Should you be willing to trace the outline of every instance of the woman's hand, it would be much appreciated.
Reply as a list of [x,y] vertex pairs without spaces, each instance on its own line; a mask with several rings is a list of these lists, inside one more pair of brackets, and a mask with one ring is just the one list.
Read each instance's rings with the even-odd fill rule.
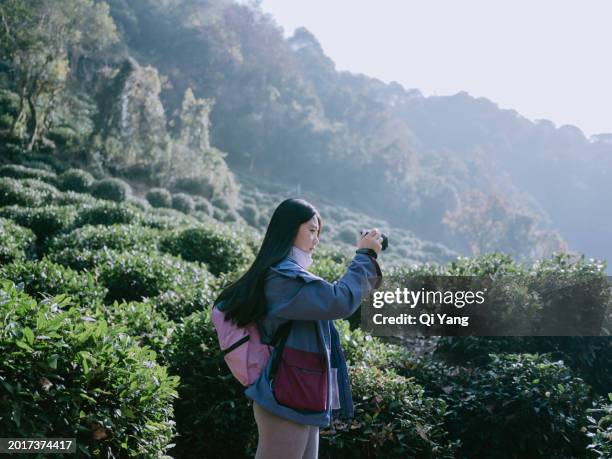
[[369,248],[374,250],[378,255],[382,249],[382,238],[381,234],[377,228],[373,228],[375,229],[370,230],[367,234],[361,237],[357,244],[358,248]]

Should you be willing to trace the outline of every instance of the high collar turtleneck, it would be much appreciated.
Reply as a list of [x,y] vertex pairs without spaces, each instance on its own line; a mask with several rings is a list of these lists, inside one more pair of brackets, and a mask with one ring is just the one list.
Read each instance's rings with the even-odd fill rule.
[[313,262],[311,252],[306,252],[293,245],[288,255],[295,260],[302,267],[307,270],[312,263]]

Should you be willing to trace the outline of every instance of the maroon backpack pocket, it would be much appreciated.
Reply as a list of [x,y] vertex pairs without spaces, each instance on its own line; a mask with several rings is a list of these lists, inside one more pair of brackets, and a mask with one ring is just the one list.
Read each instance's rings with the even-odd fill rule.
[[284,347],[273,384],[273,393],[278,403],[291,408],[313,411],[324,411],[326,407],[328,384],[326,360],[323,354],[299,350],[291,347]]

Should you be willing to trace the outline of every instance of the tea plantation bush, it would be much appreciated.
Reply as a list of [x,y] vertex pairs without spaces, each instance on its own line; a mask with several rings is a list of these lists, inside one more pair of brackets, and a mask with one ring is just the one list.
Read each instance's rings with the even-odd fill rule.
[[123,180],[115,178],[106,178],[95,182],[91,186],[91,194],[98,198],[118,202],[122,202],[126,200],[131,191],[131,187]]
[[27,160],[20,163],[23,166],[33,169],[41,169],[41,170],[55,173],[56,171],[53,166],[44,162],[35,160],[30,161]]
[[17,205],[21,206],[34,207],[49,203],[56,199],[61,193],[53,186],[38,180],[28,179],[19,180],[2,176],[0,179],[0,206],[4,206]]
[[188,193],[192,195],[198,195],[209,199],[214,193],[214,189],[215,187],[208,177],[204,176],[195,176],[193,177],[178,177],[174,179],[171,187],[173,190]]
[[88,307],[97,303],[101,303],[107,293],[105,288],[97,283],[91,274],[85,273],[79,273],[71,269],[52,262],[46,259],[39,261],[18,261],[0,267],[0,277],[9,279],[16,284],[24,284],[23,288],[26,293],[38,299],[42,299],[46,296],[63,294],[70,295],[80,305]]
[[31,229],[35,234],[39,243],[44,243],[46,239],[67,230],[73,226],[77,213],[75,207],[71,206],[48,206],[33,208],[14,206],[0,208],[0,217],[11,219],[21,226]]
[[26,179],[24,178],[36,179],[55,185],[57,182],[57,176],[55,172],[46,171],[44,170],[26,167],[22,165],[11,164],[9,165],[0,166],[0,177],[10,177],[18,179]]
[[[148,253],[138,252],[137,250],[119,251],[105,249],[99,250],[84,250],[69,248],[50,254],[49,258],[58,263],[79,270],[87,269],[95,272],[99,283],[109,289],[104,301],[111,303],[116,300],[139,301],[144,297],[155,297],[163,293],[171,292],[193,298],[197,298],[207,302],[212,294],[211,286],[214,282],[214,277],[201,264],[188,262],[168,254]],[[193,293],[196,288],[200,291],[197,295]],[[180,303],[174,305],[178,310]],[[171,312],[168,317],[175,316]],[[197,303],[197,307],[203,306]]]
[[587,418],[588,422],[587,431],[587,435],[590,439],[590,442],[586,449],[599,458],[607,458],[612,457],[612,393],[608,393],[608,403],[602,398],[595,403],[595,408],[588,409],[589,416]]
[[589,387],[579,378],[574,377],[568,368],[560,361],[550,361],[550,355],[526,354],[493,354],[489,366],[471,368],[448,366],[441,362],[425,359],[406,364],[403,374],[413,378],[425,388],[430,396],[441,398],[447,402],[450,415],[446,420],[445,427],[453,438],[461,439],[462,443],[459,453],[470,457],[487,457],[490,451],[496,451],[500,458],[528,457],[539,458],[562,457],[583,457],[588,440],[581,428],[586,424],[585,411],[590,405],[592,397]]
[[8,263],[14,260],[22,260],[34,254],[34,246],[36,239],[34,234],[30,229],[22,227],[7,219],[0,218],[0,264]]
[[86,225],[102,225],[125,224],[135,223],[140,221],[140,216],[139,212],[124,204],[104,202],[98,204],[82,206],[79,211],[79,215],[74,224],[75,227],[80,227]]
[[605,336],[600,337],[588,336],[544,336],[542,337],[444,337],[439,340],[435,354],[452,363],[473,366],[481,366],[490,363],[490,353],[549,353],[554,360],[563,360],[568,367],[589,384],[601,395],[605,395],[610,389],[610,382],[612,378],[612,338]]
[[172,207],[172,197],[171,193],[167,190],[163,188],[151,188],[146,194],[146,198],[150,205],[155,208],[168,208]]
[[82,193],[89,192],[95,180],[93,176],[89,172],[79,169],[74,169],[74,168],[66,171],[61,174],[58,180],[60,189],[67,191],[69,190]]
[[[511,292],[514,296],[520,293],[539,292],[537,298],[538,315],[547,319],[549,325],[556,320],[572,321],[583,313],[601,319],[602,305],[612,305],[612,295],[603,269],[604,265],[594,261],[587,262],[582,258],[572,263],[564,253],[543,261],[517,276],[519,268],[508,261],[488,256],[479,260],[467,260],[455,265],[454,270],[460,270],[464,273],[493,272],[513,273],[513,278],[518,279]],[[523,337],[444,337],[440,339],[436,354],[451,363],[467,365],[487,365],[490,361],[489,353],[513,353],[550,353],[555,360],[562,359],[568,366],[601,394],[605,395],[609,390],[609,383],[612,379],[612,339],[608,336],[525,336]],[[552,308],[563,302],[571,317],[561,317],[560,313]],[[528,301],[533,301],[533,296],[525,296],[524,304]],[[501,263],[497,263],[496,269],[491,269],[496,261]],[[574,288],[563,288],[565,284]],[[466,265],[470,268],[465,270]]]
[[49,243],[49,252],[57,252],[69,248],[84,250],[97,250],[105,247],[120,251],[132,249],[137,249],[142,251],[151,250],[155,250],[160,236],[158,231],[137,225],[114,224],[109,226],[103,225],[88,225],[75,229],[69,233],[60,235],[52,239]]
[[398,375],[392,371],[362,365],[351,368],[351,380],[355,410],[355,417],[349,425],[339,422],[335,422],[336,429],[321,436],[321,457],[332,458],[380,457],[455,458],[454,452],[459,443],[450,439],[444,427],[444,419],[448,416],[446,403],[441,400],[425,396],[423,388],[409,379]]
[[161,250],[181,257],[186,260],[206,263],[210,271],[216,275],[226,272],[238,271],[246,267],[252,260],[254,256],[250,248],[242,238],[227,230],[221,230],[210,227],[195,227],[173,232],[162,239],[159,246]]
[[159,208],[153,208],[144,213],[141,218],[141,224],[148,227],[159,229],[174,229],[183,226],[197,224],[198,222],[195,218],[173,209]]
[[238,457],[253,456],[257,442],[257,432],[253,417],[252,407],[243,393],[244,389],[229,371],[218,348],[217,338],[208,309],[193,314],[177,326],[165,358],[169,362],[171,374],[180,375],[179,397],[175,404],[175,416],[177,429],[180,436],[176,438],[176,458],[203,457]]
[[123,327],[112,326],[97,318],[84,316],[81,310],[73,307],[67,298],[56,297],[38,303],[26,295],[17,291],[11,283],[4,282],[0,288],[0,354],[2,358],[0,379],[0,437],[75,437],[80,456],[101,458],[120,457],[165,457],[174,432],[172,418],[178,378],[168,374],[165,368],[156,364],[153,351],[137,346],[133,338],[126,334]]
[[53,200],[52,204],[63,206],[64,205],[90,205],[101,204],[104,202],[88,194],[71,191],[65,191],[56,196]]
[[200,285],[176,286],[180,288],[165,291],[154,297],[148,298],[142,301],[151,303],[156,310],[162,312],[171,320],[177,321],[197,311],[201,311],[210,306],[217,296],[219,292],[219,282],[211,274],[208,280]]
[[192,213],[195,209],[195,204],[193,198],[187,194],[183,193],[172,194],[172,208],[187,214]]
[[195,205],[195,211],[198,211],[203,213],[208,216],[212,216],[213,212],[213,207],[211,203],[205,198],[196,196],[194,199]]
[[239,212],[248,224],[255,227],[257,226],[257,220],[259,215],[257,209],[254,205],[247,204],[239,209]]
[[22,185],[19,180],[2,176],[0,179],[0,206],[5,206],[16,205],[32,207],[40,205],[42,203],[43,197],[38,193]]
[[349,326],[349,321],[345,320],[338,320],[334,322],[337,329],[345,356],[346,360],[349,365],[362,365],[390,369],[400,365],[408,351],[403,347],[384,342],[378,338],[369,335],[358,328],[351,330]]
[[142,302],[122,302],[120,303],[115,301],[110,305],[99,309],[98,315],[103,316],[106,321],[115,325],[123,325],[129,334],[134,337],[135,341],[142,346],[147,346],[157,353],[157,361],[161,364],[165,364],[163,361],[163,350],[169,345],[173,332],[176,327],[175,323],[167,319],[166,315],[157,311],[151,304]]

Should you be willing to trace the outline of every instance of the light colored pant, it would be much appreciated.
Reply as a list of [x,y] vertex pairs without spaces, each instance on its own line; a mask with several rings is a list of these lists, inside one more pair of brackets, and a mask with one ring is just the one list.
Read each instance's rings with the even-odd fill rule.
[[317,459],[319,443],[319,427],[299,424],[277,416],[267,411],[253,401],[253,409],[258,431],[258,444],[255,459]]

